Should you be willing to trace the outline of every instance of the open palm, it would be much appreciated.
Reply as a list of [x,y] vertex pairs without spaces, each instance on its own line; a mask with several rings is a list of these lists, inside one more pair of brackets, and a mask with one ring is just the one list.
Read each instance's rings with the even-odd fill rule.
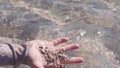
[[[64,43],[70,40],[68,39],[70,38],[67,38],[63,37],[65,38],[60,38],[52,41],[38,40],[29,41],[25,43],[23,43],[27,46],[31,46],[30,50],[29,51],[28,56],[26,60],[26,64],[30,65],[32,68],[55,68],[57,67],[52,64],[47,64],[47,62],[45,58],[45,56],[44,58],[42,53],[40,53],[39,48],[40,46],[45,47],[46,47],[50,50],[53,51],[57,50],[66,52],[64,51],[67,51],[77,49],[79,48],[79,44],[75,44],[67,45],[63,47],[57,47],[55,46],[61,43]],[[83,58],[79,57],[72,57],[68,60],[62,60],[58,63],[62,64],[66,64],[79,63],[83,62]]]

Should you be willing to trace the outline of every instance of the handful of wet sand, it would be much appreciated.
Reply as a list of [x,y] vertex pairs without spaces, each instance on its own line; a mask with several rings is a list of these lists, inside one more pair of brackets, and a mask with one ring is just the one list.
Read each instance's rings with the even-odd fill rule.
[[59,51],[55,50],[57,51],[52,51],[50,50],[46,47],[44,47],[40,46],[39,49],[41,53],[42,53],[45,58],[45,59],[47,62],[47,64],[52,64],[57,68],[65,68],[65,65],[61,64],[60,63],[61,60],[69,60],[71,58],[69,57],[66,55],[65,55],[63,51]]

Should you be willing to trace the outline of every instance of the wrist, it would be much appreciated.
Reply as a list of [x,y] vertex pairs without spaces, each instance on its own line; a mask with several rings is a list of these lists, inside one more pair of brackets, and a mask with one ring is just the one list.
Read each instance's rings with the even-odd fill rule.
[[20,44],[21,45],[15,44],[9,44],[8,43],[9,47],[10,45],[13,50],[13,54],[14,58],[13,56],[14,60],[13,62],[15,62],[15,66],[19,66],[20,64],[24,64],[25,61],[27,57],[28,51],[28,47],[26,46],[24,46]]
[[21,48],[18,50],[22,52],[21,53],[23,56],[22,60],[23,58],[23,62],[22,63],[26,65],[29,65],[30,63],[29,56],[28,55],[30,48],[31,50],[31,45],[27,44],[27,43],[20,44]]

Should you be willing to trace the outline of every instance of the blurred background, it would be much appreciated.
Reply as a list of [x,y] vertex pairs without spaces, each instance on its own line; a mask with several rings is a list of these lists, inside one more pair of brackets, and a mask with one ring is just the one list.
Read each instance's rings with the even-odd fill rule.
[[[85,61],[84,63],[78,64],[67,65],[67,68],[120,68],[120,0],[0,0],[0,42],[21,43],[21,42],[30,40],[39,39],[50,40],[55,39],[61,37],[68,37],[72,40],[65,44],[75,43],[79,43],[81,48],[72,52],[68,52],[66,53],[70,56],[79,56],[84,57]],[[27,66],[21,65],[21,67],[19,68],[30,68]],[[1,68],[12,68],[12,66],[7,66],[5,67],[0,67]]]

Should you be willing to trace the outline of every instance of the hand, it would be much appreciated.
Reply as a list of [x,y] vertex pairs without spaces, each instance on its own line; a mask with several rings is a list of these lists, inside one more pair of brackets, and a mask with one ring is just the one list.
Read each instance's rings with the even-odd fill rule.
[[[45,57],[43,57],[39,50],[40,45],[41,46],[46,47],[48,47],[49,50],[54,50],[52,51],[57,50],[61,51],[61,50],[65,52],[66,51],[77,49],[79,48],[79,44],[73,44],[62,47],[57,47],[55,46],[61,43],[64,43],[70,40],[68,39],[70,38],[64,38],[66,37],[58,39],[52,41],[38,40],[29,41],[23,44],[26,46],[31,46],[31,49],[29,51],[28,56],[25,62],[25,64],[27,64],[31,66],[33,68],[57,68],[53,65],[48,65],[45,59]],[[83,62],[83,58],[79,57],[72,57],[68,60],[62,60],[58,63],[62,64],[66,64],[79,63]]]

